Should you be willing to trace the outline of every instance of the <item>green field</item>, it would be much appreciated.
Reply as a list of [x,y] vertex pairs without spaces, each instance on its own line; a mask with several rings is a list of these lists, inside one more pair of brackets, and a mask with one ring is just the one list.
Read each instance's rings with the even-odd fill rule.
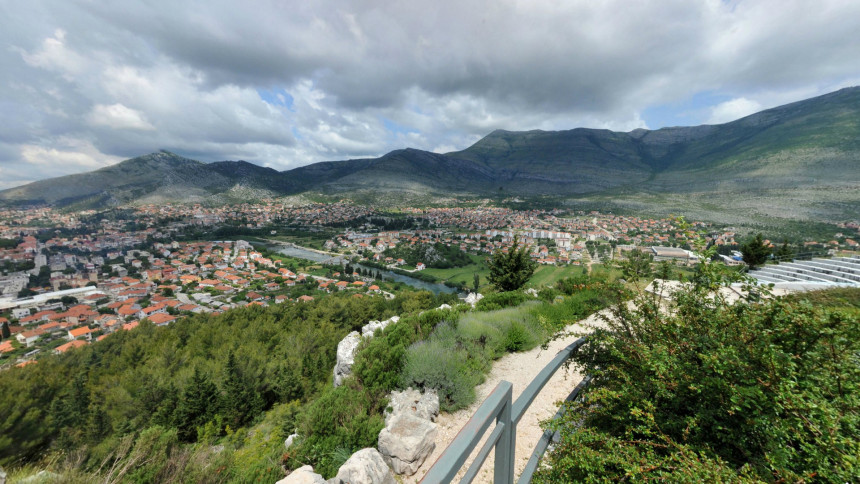
[[488,270],[483,262],[468,265],[463,267],[444,269],[429,268],[420,272],[434,276],[441,282],[456,282],[464,284],[469,287],[472,287],[475,273],[479,273],[481,288],[488,284],[487,280]]
[[527,284],[528,287],[537,288],[552,284],[562,279],[576,275],[582,274],[583,267],[579,266],[569,265],[565,266],[541,265],[536,270],[534,274]]

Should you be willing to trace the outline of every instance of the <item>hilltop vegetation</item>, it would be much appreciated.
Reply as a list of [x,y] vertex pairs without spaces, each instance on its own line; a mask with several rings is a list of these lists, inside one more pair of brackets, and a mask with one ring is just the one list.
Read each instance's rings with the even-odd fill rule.
[[636,309],[618,306],[603,327],[595,328],[588,343],[574,357],[575,365],[595,377],[581,399],[569,405],[567,415],[548,426],[562,433],[562,439],[538,475],[537,482],[548,483],[629,480],[667,480],[676,482],[854,482],[860,475],[860,412],[860,368],[857,364],[860,342],[857,311],[860,306],[860,289],[840,289],[758,301],[741,301],[732,305],[710,291],[716,287],[713,273],[702,271],[693,289],[677,293],[669,311],[661,310],[657,297],[644,295],[636,299]]
[[[434,297],[428,292],[404,292],[391,301],[380,297],[358,299],[336,294],[321,301],[230,310],[221,316],[191,316],[162,329],[143,322],[135,331],[119,331],[99,343],[41,360],[36,364],[0,372],[0,464],[6,468],[30,462],[50,466],[53,471],[65,470],[89,483],[95,474],[125,482],[165,482],[171,480],[187,482],[244,482],[260,478],[273,482],[283,475],[279,465],[284,439],[299,423],[299,416],[330,384],[337,343],[342,337],[370,321],[438,306],[447,296]],[[203,469],[212,464],[218,475],[203,476]],[[216,442],[223,446],[223,452],[210,448]],[[152,460],[134,461],[152,453]]]

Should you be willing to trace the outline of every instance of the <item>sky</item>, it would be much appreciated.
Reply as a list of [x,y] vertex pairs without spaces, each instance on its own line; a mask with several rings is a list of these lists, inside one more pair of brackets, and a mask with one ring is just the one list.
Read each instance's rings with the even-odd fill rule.
[[860,84],[860,2],[853,0],[652,0],[511,0],[357,1],[87,0],[1,0],[0,13],[0,190],[35,180],[88,171],[162,149],[203,161],[244,160],[282,170],[322,161],[374,157],[405,146],[443,153],[463,149],[494,130],[560,130],[584,127],[624,131],[727,122],[757,111]]

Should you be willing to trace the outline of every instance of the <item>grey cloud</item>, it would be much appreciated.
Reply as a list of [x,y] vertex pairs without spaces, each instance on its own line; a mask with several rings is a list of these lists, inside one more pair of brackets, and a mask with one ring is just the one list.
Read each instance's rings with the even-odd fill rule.
[[[672,0],[648,2],[442,1],[419,3],[372,0],[317,2],[259,1],[250,6],[229,0],[213,0],[204,4],[163,0],[110,2],[86,0],[35,0],[0,3],[0,18],[6,19],[0,34],[0,107],[12,126],[0,132],[0,168],[20,179],[44,175],[47,164],[36,170],[21,155],[25,147],[42,147],[41,157],[70,157],[69,150],[86,149],[80,160],[108,161],[164,148],[208,161],[237,157],[283,169],[315,161],[378,155],[406,145],[424,149],[461,149],[493,129],[566,129],[582,126],[627,130],[645,125],[640,114],[648,107],[687,100],[696,93],[710,92],[764,106],[810,96],[860,76],[855,54],[860,51],[860,3],[834,0],[813,4],[798,0],[737,2]],[[257,90],[286,90],[294,99],[290,107],[262,102]],[[700,123],[708,119],[715,106],[696,106]],[[403,126],[404,132],[387,132],[383,118]]]

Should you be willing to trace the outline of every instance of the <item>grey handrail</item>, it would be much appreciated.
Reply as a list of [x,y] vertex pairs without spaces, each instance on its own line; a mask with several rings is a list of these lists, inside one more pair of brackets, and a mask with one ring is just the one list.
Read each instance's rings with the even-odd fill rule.
[[[516,401],[512,404],[512,383],[502,380],[480,406],[469,420],[424,476],[420,483],[434,484],[451,482],[457,473],[489,427],[491,421],[495,418],[496,426],[470,466],[461,482],[470,483],[475,477],[488,456],[492,447],[495,451],[493,484],[513,484],[515,455],[516,426],[543,387],[574,351],[583,345],[587,340],[584,336],[562,350],[541,371],[530,383]],[[539,442],[517,484],[528,483],[536,469],[540,459],[553,436],[552,432],[546,431]],[[590,380],[588,376],[568,395],[568,400],[575,399]],[[564,409],[560,409],[556,416],[560,416]]]

